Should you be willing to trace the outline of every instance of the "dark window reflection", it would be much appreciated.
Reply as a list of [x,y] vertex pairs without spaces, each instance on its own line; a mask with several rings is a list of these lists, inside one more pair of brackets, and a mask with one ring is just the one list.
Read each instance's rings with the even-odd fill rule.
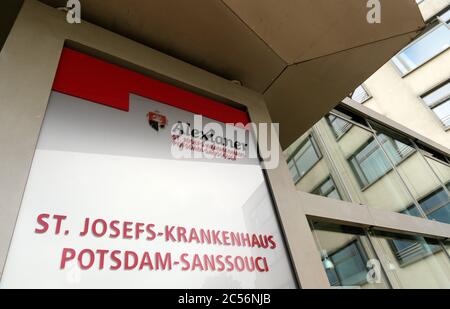
[[[358,149],[354,155],[349,158],[349,162],[362,189],[372,184],[389,172],[392,168],[392,166],[385,154],[383,150],[375,139],[371,138],[368,142]],[[414,148],[399,141],[393,139],[383,134],[378,134],[378,139],[386,152],[396,166],[416,150]]]
[[332,286],[358,286],[367,283],[367,279],[366,278],[368,270],[366,266],[368,260],[366,256],[359,240],[355,240],[349,244],[333,253],[327,257],[323,257],[322,263],[323,262],[329,281]]
[[391,274],[392,282],[393,286],[397,288],[450,288],[450,278],[448,274],[449,261],[447,256],[437,239],[426,238],[416,235],[411,235],[391,233],[374,229],[371,232],[373,239],[382,249],[380,252],[383,256],[388,265],[387,271]]
[[313,232],[316,243],[321,255],[323,266],[331,286],[336,286],[370,288],[389,288],[381,268],[376,281],[369,274],[372,269],[369,260],[376,261],[376,257],[373,252],[364,230],[360,228],[345,226],[324,222],[310,221],[310,225]]
[[[450,200],[448,195],[444,188],[440,188],[419,201],[419,203],[427,218],[441,222],[446,223],[450,223]],[[419,212],[415,206],[411,206],[405,211],[406,213],[416,215],[414,214]]]
[[322,157],[322,155],[317,144],[312,136],[308,136],[308,137],[298,148],[294,154],[288,161],[289,169],[294,182],[298,182],[302,177],[308,173],[311,169]]
[[396,259],[400,266],[404,267],[421,260],[439,251],[442,251],[442,247],[440,245],[437,240],[430,239],[426,239],[422,237],[403,235],[384,232],[379,232],[378,230],[377,235],[385,237],[388,241]]
[[330,176],[314,190],[310,193],[322,196],[336,199],[340,200],[342,199],[340,194],[333,180]]
[[326,118],[329,124],[336,139],[338,139],[342,137],[347,132],[351,129],[352,125],[351,123],[343,119],[332,114],[329,114]]

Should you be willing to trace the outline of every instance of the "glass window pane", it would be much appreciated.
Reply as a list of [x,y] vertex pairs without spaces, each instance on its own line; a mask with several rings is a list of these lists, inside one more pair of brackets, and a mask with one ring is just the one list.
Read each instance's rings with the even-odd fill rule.
[[418,208],[414,205],[411,206],[406,209],[407,210],[400,211],[400,213],[409,215],[413,216],[420,217],[422,216]]
[[[446,188],[448,193],[450,191],[450,166],[446,163],[438,160],[427,155],[426,154],[425,158],[441,182]],[[441,222],[450,223],[450,206],[447,202],[446,206],[436,211],[430,215],[431,218]]]
[[289,169],[292,177],[295,183],[296,182],[300,179],[300,176],[298,172],[296,167],[295,166],[293,161],[290,161],[288,164]]
[[326,180],[322,185],[320,189],[321,189],[321,191],[325,193],[328,192],[334,188],[334,184],[332,180],[330,179],[332,178],[330,178]]
[[335,269],[343,285],[358,285],[365,284],[367,281],[366,277],[367,273],[366,263],[367,265],[367,259],[363,253],[359,248],[359,243],[360,242],[356,241],[334,253],[330,257],[334,264]]
[[320,185],[313,191],[310,193],[322,196],[336,199],[341,200],[341,197],[332,178],[330,176]]
[[330,192],[327,196],[327,197],[339,200],[342,199],[338,191],[336,190],[338,189],[334,189],[334,190]]
[[[331,178],[337,177],[330,168],[330,163],[328,159],[323,157],[319,147],[320,144],[322,148],[322,140],[315,140],[313,136],[314,132],[309,131],[302,136],[284,151],[284,155],[289,158],[288,165],[297,190],[340,200],[344,198],[348,199],[348,198],[344,191],[342,196],[340,191],[339,193],[335,181]],[[324,119],[320,121],[323,121],[327,129],[329,129],[328,125]],[[303,170],[303,177],[299,174],[298,169]],[[332,138],[333,142],[335,139],[333,136]],[[294,164],[296,162],[296,167]]]
[[294,162],[300,174],[300,178],[306,174],[310,170],[312,166],[320,160],[320,154],[316,150],[312,142],[312,137],[310,137],[304,144],[294,157]]
[[[407,187],[409,192],[412,196],[422,207],[423,212],[427,215],[429,219],[440,220],[441,222],[450,223],[450,218],[445,217],[446,213],[445,208],[447,208],[450,200],[440,181],[420,152],[417,152],[410,141],[373,123],[373,127],[379,132],[377,136],[390,159],[394,163],[399,174],[403,182]],[[413,207],[408,207],[410,214],[416,213]],[[410,206],[414,206],[413,202]]]
[[360,86],[355,89],[350,98],[359,103],[363,103],[369,99],[370,97],[369,93],[366,90],[361,84]]
[[439,208],[449,204],[449,202],[447,194],[444,190],[445,189],[440,189],[436,192],[434,192],[429,196],[420,201],[420,204],[423,210],[427,213],[429,213]]
[[441,161],[432,157],[427,154],[425,154],[425,158],[428,163],[441,182],[442,183],[448,186],[450,186],[450,165],[447,163]]
[[450,222],[450,203],[448,203],[443,207],[438,209],[428,214],[427,215],[429,219],[437,221],[446,223]]
[[329,282],[331,286],[339,286],[340,284],[340,282],[336,272],[334,269],[335,268],[326,268],[326,265],[324,265]]
[[450,100],[447,100],[447,101],[441,104],[434,108],[433,107],[433,112],[437,115],[445,127],[446,126],[450,126]]
[[450,82],[446,83],[446,84],[430,93],[422,97],[422,98],[427,105],[431,106],[441,101],[450,96]]
[[374,276],[370,276],[371,264],[378,261],[372,249],[369,241],[362,229],[342,226],[321,222],[311,222],[310,223],[316,242],[318,248],[321,254],[322,263],[329,279],[330,285],[337,287],[358,287],[368,289],[389,287],[382,270],[380,267]]
[[391,166],[388,161],[387,161],[383,152],[379,147],[376,141],[372,138],[368,143],[358,150],[356,154],[351,158],[350,162],[360,179],[361,185],[363,187],[365,187],[377,180],[391,170]]
[[[333,160],[339,168],[340,174],[345,176],[344,181],[349,193],[353,198],[354,202],[385,210],[400,212],[415,216],[421,216],[419,211],[415,207],[414,201],[405,184],[399,176],[393,169],[391,162],[375,138],[373,133],[359,126],[355,125],[347,132],[347,134],[337,141],[332,136],[323,142],[329,148],[329,152],[333,154]],[[402,162],[414,155],[415,151],[411,152],[411,147],[402,141],[397,142],[385,134],[381,136],[381,141],[388,152],[394,158],[393,162]]]
[[450,288],[450,264],[447,255],[437,241],[418,236],[411,236],[389,233],[378,231],[373,231],[374,246],[379,249],[380,257],[386,265],[386,270],[394,288]]
[[342,136],[352,127],[351,123],[340,118],[334,115],[331,114],[327,116],[328,120],[331,128],[336,138],[338,139]]
[[394,57],[393,60],[395,64],[403,74],[405,74],[413,70],[440,53],[450,47],[450,31],[445,24],[441,24],[419,38],[411,45]]
[[406,158],[416,150],[409,142],[404,142],[381,133],[382,134],[378,134],[378,138],[384,149],[387,153],[390,158],[396,165]]
[[449,22],[450,20],[450,10],[449,10],[446,12],[440,16],[439,15],[439,19],[440,19],[444,22]]

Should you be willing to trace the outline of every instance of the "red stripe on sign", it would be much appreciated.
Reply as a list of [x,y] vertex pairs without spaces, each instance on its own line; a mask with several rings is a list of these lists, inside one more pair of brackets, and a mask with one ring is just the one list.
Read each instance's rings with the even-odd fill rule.
[[129,94],[134,94],[144,97],[225,123],[240,123],[247,124],[249,120],[247,113],[202,96],[193,93],[148,77],[138,73],[64,47],[53,85],[53,90],[96,103],[127,111],[129,110]]

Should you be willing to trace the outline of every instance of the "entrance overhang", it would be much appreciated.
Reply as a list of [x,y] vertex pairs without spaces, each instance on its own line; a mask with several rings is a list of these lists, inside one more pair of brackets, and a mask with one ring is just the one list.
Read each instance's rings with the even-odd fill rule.
[[[381,23],[370,24],[367,19],[369,1],[361,0],[285,0],[281,1],[265,0],[149,0],[90,0],[82,2],[82,19],[134,40],[227,79],[240,81],[242,85],[264,95],[273,121],[280,123],[280,139],[282,146],[286,147],[330,110],[348,94],[418,35],[424,25],[418,6],[414,0],[380,0]],[[39,0],[54,7],[65,7],[67,0]]]

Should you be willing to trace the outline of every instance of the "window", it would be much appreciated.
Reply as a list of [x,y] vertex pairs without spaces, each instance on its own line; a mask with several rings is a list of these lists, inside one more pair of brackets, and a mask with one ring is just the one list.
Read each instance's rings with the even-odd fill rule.
[[[360,184],[361,188],[364,188],[375,182],[392,169],[391,165],[387,158],[375,139],[372,138],[352,156],[349,158],[349,162]],[[378,138],[384,149],[389,155],[394,164],[396,165],[416,150],[414,148],[399,141],[393,139],[383,134],[378,134]]]
[[294,180],[294,182],[298,182],[306,173],[310,171],[313,166],[323,157],[313,137],[310,134],[304,142],[303,142],[295,153],[288,161],[289,169]]
[[408,144],[408,141],[405,140],[403,141],[398,140],[384,134],[380,133],[377,135],[380,142],[383,148],[387,153],[389,157],[394,163],[396,165],[402,161],[415,151],[414,147]]
[[450,23],[450,10],[447,11],[439,17],[438,16],[439,21],[447,24],[448,26]]
[[419,201],[421,207],[429,219],[439,221],[439,222],[450,223],[450,200],[448,195],[446,191],[442,188],[435,191]]
[[440,250],[439,245],[426,244],[412,240],[407,240],[403,239],[401,240],[397,239],[395,240],[391,240],[391,246],[394,252],[394,254],[400,265],[400,266],[404,266],[420,260],[429,255]]
[[448,275],[449,260],[440,246],[438,240],[422,237],[418,235],[411,235],[391,233],[374,229],[368,232],[372,235],[371,239],[381,247],[380,254],[387,263],[389,268],[385,268],[392,276],[393,280],[391,282],[394,286],[406,289],[417,288],[424,288],[428,289],[439,288],[450,288],[450,279]]
[[405,266],[420,260],[429,255],[430,255],[442,249],[440,247],[435,241],[430,240],[427,242],[422,241],[418,241],[414,236],[409,236],[405,235],[400,238],[393,238],[389,240],[389,244],[400,266]]
[[389,288],[383,270],[379,274],[378,280],[368,280],[368,278],[372,278],[369,272],[371,268],[367,261],[377,258],[368,238],[367,238],[365,230],[357,227],[344,226],[326,222],[313,221],[310,219],[309,221],[316,244],[321,255],[322,264],[328,278],[330,285],[335,287],[344,286],[349,287],[349,286],[365,288]]
[[430,92],[422,96],[422,98],[426,105],[431,108],[433,112],[437,115],[445,127],[450,127],[450,81],[446,82]]
[[323,256],[322,259],[331,286],[357,286],[362,285],[367,282],[366,276],[368,269],[366,268],[367,258],[359,241],[360,240],[356,240],[328,256]]
[[371,96],[368,92],[366,88],[362,85],[361,85],[355,89],[352,93],[350,93],[349,97],[355,101],[359,103],[363,103],[367,101],[367,100],[371,98]]
[[361,187],[363,188],[374,182],[380,178],[390,170],[391,170],[391,167],[383,152],[379,147],[376,141],[372,138],[370,142],[368,143],[354,155],[349,159],[350,164],[352,168],[356,175]]
[[393,62],[403,75],[406,75],[434,57],[446,50],[450,47],[450,29],[446,23],[449,22],[450,16],[449,12],[445,12],[439,19],[439,24],[429,31],[417,39],[411,44],[404,49],[392,59]]
[[310,193],[318,195],[335,199],[341,200],[341,197],[332,178],[330,176],[314,190]]
[[[442,188],[441,188],[428,195],[424,198],[418,201],[423,211],[428,219],[437,221],[445,223],[450,223],[450,199],[446,191]],[[412,205],[405,210],[400,213],[416,216],[421,218],[422,216],[419,211],[415,205]],[[450,182],[447,186],[448,190],[450,186]]]
[[446,223],[450,223],[450,201],[448,195],[444,189],[441,189],[435,192],[430,196],[420,202],[421,207],[425,212],[428,218],[437,221]]
[[343,119],[332,114],[329,114],[326,118],[331,128],[336,139],[340,139],[347,132],[351,129],[352,125],[350,122],[346,121]]

